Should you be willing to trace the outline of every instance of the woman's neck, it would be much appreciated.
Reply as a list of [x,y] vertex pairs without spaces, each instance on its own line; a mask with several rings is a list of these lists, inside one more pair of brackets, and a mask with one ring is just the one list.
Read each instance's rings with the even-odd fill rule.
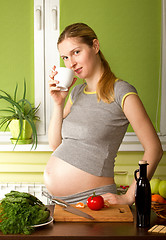
[[104,71],[103,66],[101,62],[101,59],[96,66],[95,69],[95,70],[93,74],[90,78],[85,79],[87,84],[86,91],[89,92],[95,92],[96,90],[97,84],[101,77]]

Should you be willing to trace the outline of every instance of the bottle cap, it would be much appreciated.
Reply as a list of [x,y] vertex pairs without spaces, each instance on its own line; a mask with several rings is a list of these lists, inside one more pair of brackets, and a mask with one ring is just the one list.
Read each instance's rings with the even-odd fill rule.
[[139,164],[147,164],[147,161],[145,160],[141,160],[140,159]]

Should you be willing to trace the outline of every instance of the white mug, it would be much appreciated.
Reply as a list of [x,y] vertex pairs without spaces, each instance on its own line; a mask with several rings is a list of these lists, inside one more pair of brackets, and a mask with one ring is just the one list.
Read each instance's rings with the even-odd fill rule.
[[68,68],[64,67],[58,67],[54,70],[58,72],[57,73],[54,77],[54,79],[59,81],[58,85],[57,83],[56,86],[60,88],[61,91],[68,91],[68,89],[72,83],[74,75],[74,71]]

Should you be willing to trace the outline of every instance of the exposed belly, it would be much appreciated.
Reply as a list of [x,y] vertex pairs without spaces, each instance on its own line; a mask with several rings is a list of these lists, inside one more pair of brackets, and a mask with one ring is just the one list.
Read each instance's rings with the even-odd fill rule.
[[48,190],[52,195],[57,196],[65,196],[73,194],[91,189],[105,185],[112,184],[114,183],[114,179],[109,177],[98,177],[83,171],[71,165],[60,159],[53,156],[52,155],[48,162],[44,172],[44,178],[45,184]]

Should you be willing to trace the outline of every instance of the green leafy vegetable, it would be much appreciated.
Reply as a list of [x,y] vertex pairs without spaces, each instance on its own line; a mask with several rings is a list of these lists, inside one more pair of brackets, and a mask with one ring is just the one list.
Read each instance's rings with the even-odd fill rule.
[[31,234],[34,229],[32,226],[37,224],[46,223],[50,215],[50,212],[46,207],[39,199],[32,195],[28,193],[20,192],[16,191],[12,191],[4,196],[6,197],[2,199],[0,206],[0,229],[3,233],[4,234],[21,234],[19,233],[27,234]]

